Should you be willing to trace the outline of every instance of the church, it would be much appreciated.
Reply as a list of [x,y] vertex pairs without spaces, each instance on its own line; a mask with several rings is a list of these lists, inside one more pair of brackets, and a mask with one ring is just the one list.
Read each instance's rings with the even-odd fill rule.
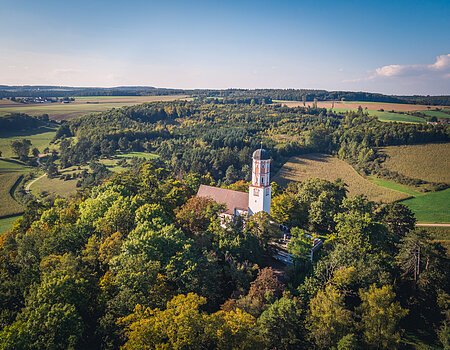
[[264,211],[270,214],[271,200],[270,169],[271,159],[268,151],[262,148],[260,148],[253,153],[252,160],[252,179],[248,193],[227,189],[220,188],[211,186],[201,185],[197,194],[198,197],[207,197],[212,198],[215,202],[226,205],[226,209],[222,216],[232,218],[237,216],[246,215],[250,216],[260,211]]

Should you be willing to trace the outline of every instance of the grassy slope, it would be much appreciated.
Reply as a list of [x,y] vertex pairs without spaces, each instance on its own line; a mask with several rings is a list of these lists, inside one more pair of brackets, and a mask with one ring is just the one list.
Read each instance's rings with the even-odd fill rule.
[[334,157],[320,154],[310,154],[299,157],[293,157],[287,161],[273,179],[281,184],[285,184],[290,181],[301,181],[310,178],[320,178],[333,181],[340,177],[348,186],[350,196],[362,194],[367,195],[369,199],[376,201],[390,202],[403,199],[409,196],[399,191],[381,187],[374,184],[360,175],[347,163]]
[[0,174],[0,183],[1,187],[0,194],[0,217],[21,214],[23,211],[23,207],[17,202],[14,199],[11,195],[10,192],[11,189],[21,176],[20,172],[12,172]]
[[50,147],[50,143],[56,134],[56,130],[48,129],[42,129],[38,131],[34,130],[27,133],[8,133],[2,132],[0,135],[0,149],[3,157],[13,157],[14,155],[11,149],[11,142],[15,140],[25,139],[29,139],[32,144],[32,148],[36,147],[42,152],[45,147]]
[[30,187],[31,192],[36,196],[38,196],[43,192],[47,193],[51,193],[63,197],[65,197],[75,193],[76,191],[76,186],[77,180],[72,179],[67,181],[56,178],[49,179],[46,175],[40,179],[34,182]]
[[378,111],[368,111],[369,115],[376,116],[380,121],[385,122],[391,122],[412,123],[424,123],[427,121],[423,118],[419,117],[405,114],[395,113],[383,111],[384,112]]
[[15,217],[11,217],[0,219],[0,235],[5,232],[12,228],[12,227],[16,220],[20,218],[22,216],[13,216]]
[[416,215],[418,221],[425,223],[450,223],[450,188],[445,190],[436,192],[432,192],[403,201],[403,203],[409,207]]
[[427,116],[434,117],[432,116],[439,118],[450,118],[450,113],[448,112],[446,113],[442,111],[422,111],[422,113],[426,114]]

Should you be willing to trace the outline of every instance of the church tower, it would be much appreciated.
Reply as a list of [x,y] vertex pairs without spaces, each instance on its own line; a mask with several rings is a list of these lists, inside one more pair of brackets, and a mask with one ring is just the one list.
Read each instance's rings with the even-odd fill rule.
[[262,148],[257,150],[253,153],[252,174],[252,183],[249,189],[249,215],[252,215],[258,212],[264,211],[270,214],[271,200],[270,171],[270,161],[271,163],[269,152]]

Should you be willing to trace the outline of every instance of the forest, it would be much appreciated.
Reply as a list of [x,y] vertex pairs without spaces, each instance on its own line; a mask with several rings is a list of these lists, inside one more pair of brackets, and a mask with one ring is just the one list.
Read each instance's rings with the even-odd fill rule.
[[168,95],[190,95],[201,98],[209,97],[232,98],[230,99],[249,98],[300,101],[337,101],[341,100],[354,101],[377,102],[406,103],[412,104],[441,105],[450,106],[450,96],[446,95],[442,96],[426,96],[418,95],[406,96],[386,95],[377,93],[345,91],[332,91],[308,89],[227,89],[220,90],[206,89],[177,89],[139,86],[127,86],[108,88],[96,88],[49,86],[14,86],[0,85],[0,98],[25,97],[65,97],[88,96],[113,96]]
[[[416,228],[414,214],[402,203],[374,203],[363,196],[349,197],[344,182],[312,179],[281,187],[274,183],[271,214],[258,213],[245,220],[237,218],[222,225],[223,206],[210,199],[195,196],[200,183],[246,190],[252,152],[262,144],[271,153],[273,174],[290,156],[315,152],[332,154],[348,161],[359,171],[394,177],[392,173],[381,174],[383,157],[378,148],[384,146],[450,141],[450,126],[442,125],[382,123],[362,110],[338,114],[322,108],[287,107],[244,98],[232,103],[220,99],[185,101],[157,102],[92,114],[61,123],[55,137],[59,147],[43,166],[62,169],[87,164],[99,168],[73,197],[30,199],[23,216],[11,230],[0,236],[0,349],[412,349],[416,347],[448,348],[450,331],[449,262],[445,248],[426,231]],[[158,158],[135,160],[125,171],[118,173],[105,172],[97,161],[113,155],[133,151],[153,152]],[[272,242],[284,237],[279,224],[290,227],[291,239],[287,248],[294,258],[294,265],[283,267],[273,259]],[[325,243],[312,260],[310,254],[314,238],[319,238]],[[29,122],[26,117],[17,117],[15,123]],[[436,183],[437,189],[447,185]]]

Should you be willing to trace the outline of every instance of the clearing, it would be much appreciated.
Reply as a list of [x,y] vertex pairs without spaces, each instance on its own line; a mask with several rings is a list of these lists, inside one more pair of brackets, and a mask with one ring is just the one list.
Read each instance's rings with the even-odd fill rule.
[[12,151],[11,146],[12,141],[17,140],[25,139],[29,139],[32,144],[31,149],[37,147],[41,153],[47,147],[52,148],[50,143],[53,139],[56,133],[56,129],[44,128],[38,128],[40,129],[35,129],[25,132],[13,132],[15,133],[4,131],[0,131],[0,151],[3,157],[11,157],[15,156]]
[[300,181],[312,178],[319,178],[333,181],[339,178],[343,180],[348,186],[349,196],[361,195],[362,194],[366,195],[369,199],[374,201],[391,202],[407,198],[410,196],[397,190],[378,186],[363,177],[359,174],[346,162],[335,157],[323,154],[309,154],[298,157],[293,157],[288,160],[274,177],[274,181],[284,185],[291,181]]

